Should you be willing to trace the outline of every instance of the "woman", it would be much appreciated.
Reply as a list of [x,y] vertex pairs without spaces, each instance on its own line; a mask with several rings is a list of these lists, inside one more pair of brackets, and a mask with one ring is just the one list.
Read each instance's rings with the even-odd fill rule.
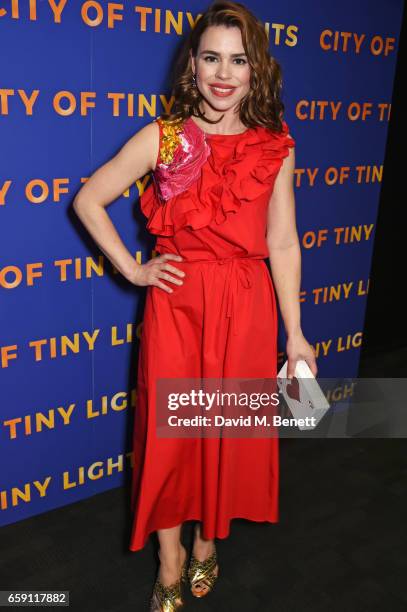
[[[268,39],[263,26],[241,3],[216,2],[202,15],[189,37],[179,60],[173,93],[175,101],[172,114],[159,116],[134,135],[115,157],[95,172],[78,194],[73,207],[103,252],[133,285],[148,286],[139,356],[137,405],[134,434],[134,474],[132,488],[133,528],[129,550],[141,550],[151,532],[158,532],[160,566],[151,601],[152,610],[175,610],[182,605],[182,579],[189,579],[192,593],[199,598],[209,593],[219,573],[214,539],[228,537],[232,518],[278,522],[278,438],[157,438],[155,417],[156,383],[157,378],[218,377],[276,378],[277,370],[277,316],[275,286],[287,336],[288,377],[293,376],[297,359],[305,359],[316,376],[315,352],[301,332],[299,298],[301,262],[293,192],[294,142],[283,119],[280,65],[268,54]],[[141,209],[148,219],[147,229],[157,237],[155,249],[160,255],[140,266],[122,243],[104,208],[150,170],[154,179],[141,198]],[[183,521],[197,520],[191,560],[180,540]],[[274,284],[263,259],[269,256]]]

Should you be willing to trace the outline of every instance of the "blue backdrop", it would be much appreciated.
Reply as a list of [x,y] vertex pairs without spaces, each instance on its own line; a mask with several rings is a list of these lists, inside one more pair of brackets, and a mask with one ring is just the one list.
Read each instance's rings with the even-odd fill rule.
[[[131,434],[136,395],[136,363],[145,289],[132,286],[113,270],[72,211],[71,203],[83,180],[115,154],[131,135],[171,106],[168,76],[182,39],[208,5],[195,0],[174,5],[156,1],[149,4],[67,1],[56,14],[47,3],[14,3],[4,0],[0,8],[0,119],[1,141],[0,219],[1,227],[0,280],[1,337],[0,520],[4,525],[121,485],[131,465]],[[269,32],[270,51],[283,65],[285,118],[296,141],[296,193],[298,230],[302,246],[302,325],[305,336],[317,351],[320,377],[356,376],[358,367],[381,182],[403,5],[402,0],[344,0],[340,3],[298,0],[269,2],[251,1],[245,3],[264,23]],[[145,232],[146,221],[139,209],[138,197],[151,177],[143,177],[107,209],[128,249],[143,262],[151,258],[154,238]],[[282,364],[285,339],[280,322],[279,355]]]

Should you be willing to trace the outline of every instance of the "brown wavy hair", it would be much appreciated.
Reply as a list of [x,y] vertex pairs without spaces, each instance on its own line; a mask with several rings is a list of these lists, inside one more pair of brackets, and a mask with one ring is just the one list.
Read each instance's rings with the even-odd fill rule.
[[215,121],[206,118],[198,108],[203,97],[192,81],[192,69],[190,53],[196,58],[201,37],[204,31],[211,26],[239,27],[241,33],[243,46],[251,69],[250,90],[239,103],[239,112],[240,120],[247,128],[261,125],[279,133],[282,129],[282,120],[285,108],[281,99],[282,85],[282,72],[280,64],[269,52],[269,40],[263,24],[241,3],[229,1],[214,1],[199,19],[186,40],[173,70],[172,93],[174,104],[171,113],[162,113],[160,117],[170,120],[185,119],[193,115],[210,124],[217,124],[223,117]]

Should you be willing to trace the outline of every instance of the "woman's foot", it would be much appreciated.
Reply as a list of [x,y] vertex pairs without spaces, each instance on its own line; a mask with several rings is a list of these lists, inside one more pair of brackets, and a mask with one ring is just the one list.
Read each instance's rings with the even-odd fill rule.
[[158,574],[158,578],[164,586],[169,586],[178,580],[181,576],[181,572],[187,556],[187,552],[184,546],[180,545],[180,549],[174,554],[164,556],[160,549],[158,553],[160,561],[160,566]]
[[[165,588],[172,588],[173,595],[172,599],[176,607],[183,605],[180,587],[181,586],[182,572],[187,555],[186,549],[180,544],[179,550],[169,554],[165,554],[160,550],[158,554],[160,561],[159,571],[157,577],[157,582],[164,587],[164,589],[155,587],[151,603],[151,610],[158,611],[162,611],[162,606],[159,600],[159,593],[163,599]],[[169,605],[167,601],[167,606]]]
[[[203,540],[200,535],[200,527],[196,525],[195,531],[195,535],[192,554],[198,562],[204,562],[210,558],[216,550],[216,548],[214,540]],[[198,597],[201,597],[207,594],[211,587],[207,585],[204,581],[198,581],[193,583],[192,590],[193,594]],[[219,569],[217,562],[216,564],[211,572],[217,578]]]

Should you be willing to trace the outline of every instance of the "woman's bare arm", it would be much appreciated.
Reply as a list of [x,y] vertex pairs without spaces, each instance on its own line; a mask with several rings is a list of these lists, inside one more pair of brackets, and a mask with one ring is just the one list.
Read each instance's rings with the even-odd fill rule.
[[275,182],[273,192],[269,203],[267,225],[267,240],[272,274],[285,327],[287,338],[286,352],[288,360],[287,377],[292,378],[295,374],[296,362],[302,358],[306,361],[314,376],[317,376],[316,354],[314,349],[303,336],[300,319],[301,249],[296,224],[295,198],[294,189],[295,149],[291,148],[283,163]]
[[268,208],[267,231],[267,241],[272,274],[287,335],[300,330],[300,304],[299,297],[301,277],[301,253],[296,225],[295,206],[295,198],[293,184],[293,180],[295,164],[295,149],[291,148],[288,156],[284,160],[275,182]]
[[182,284],[181,280],[168,275],[162,270],[167,270],[179,276],[184,276],[183,272],[165,262],[169,259],[181,260],[180,256],[166,255],[155,258],[143,266],[138,263],[125,246],[121,239],[106,210],[107,206],[119,197],[132,184],[149,172],[154,170],[158,154],[159,140],[159,128],[156,122],[151,122],[132,136],[115,156],[95,171],[78,192],[73,203],[74,210],[101,250],[108,258],[119,272],[134,284],[143,286],[151,284],[158,286],[166,291],[171,292],[170,288],[158,279],[162,278],[177,284]]

